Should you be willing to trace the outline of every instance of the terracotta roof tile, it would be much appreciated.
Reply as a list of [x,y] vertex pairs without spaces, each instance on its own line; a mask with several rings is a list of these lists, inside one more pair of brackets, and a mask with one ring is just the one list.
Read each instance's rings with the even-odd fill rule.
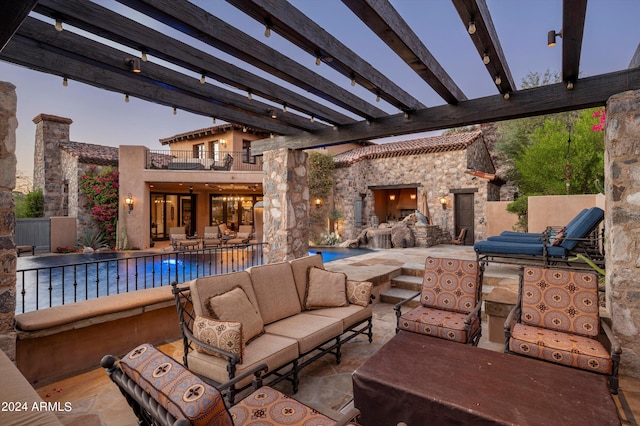
[[[229,123],[221,125],[194,130],[158,140],[162,145],[166,145],[185,140],[189,140],[222,133],[234,129],[239,130],[246,126],[236,124]],[[270,135],[268,131],[252,127],[247,127],[247,131],[256,134]]]
[[468,132],[451,134],[394,142],[383,144],[376,144],[355,149],[343,152],[334,156],[334,160],[337,166],[344,166],[358,162],[367,159],[392,157],[459,150],[465,149],[482,135],[481,131]]
[[118,155],[119,149],[115,147],[68,141],[70,142],[58,142],[61,149],[70,154],[77,157],[79,162],[89,164],[118,166]]

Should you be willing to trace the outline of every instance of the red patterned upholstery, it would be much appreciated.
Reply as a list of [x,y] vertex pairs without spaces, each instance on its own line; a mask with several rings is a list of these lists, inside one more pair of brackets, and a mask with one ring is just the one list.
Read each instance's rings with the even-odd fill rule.
[[[399,324],[400,329],[433,336],[466,344],[468,336],[464,320],[466,315],[459,313],[446,311],[419,306],[408,312],[401,317]],[[479,317],[473,316],[469,334],[473,334],[480,326]]]
[[522,311],[521,318],[523,324],[590,337],[598,336],[599,331],[598,278],[594,273],[586,272],[528,267],[524,269],[522,288]]
[[569,366],[604,374],[612,374],[612,361],[610,355],[598,341],[592,338],[580,336],[520,324],[516,324],[511,332],[511,338],[509,342],[509,349],[513,352]]
[[480,322],[480,301],[482,268],[477,261],[443,258],[426,258],[422,289],[420,296],[421,305],[403,314],[400,307],[410,301],[410,297],[394,307],[397,318],[397,324],[396,331],[404,330],[437,337],[457,342],[477,344],[480,338],[481,331]]
[[426,258],[421,301],[422,306],[463,313],[470,313],[476,305],[478,282],[478,261],[439,258]]
[[609,378],[610,391],[615,395],[618,391],[618,368],[622,350],[611,330],[599,317],[598,282],[596,273],[573,270],[533,267],[524,267],[521,272],[520,281],[520,295],[518,303],[510,313],[505,324],[505,352],[515,353],[605,375]]
[[148,344],[143,344],[131,351],[120,360],[120,366],[124,373],[133,380],[172,415],[177,418],[186,418],[194,425],[233,426],[233,422],[228,412],[223,399],[218,390],[203,381],[174,360]]
[[263,386],[234,406],[229,409],[235,426],[245,426],[252,425],[256,426],[271,425],[298,425],[331,426],[336,425],[335,421],[308,407],[294,399],[287,396],[267,386]]

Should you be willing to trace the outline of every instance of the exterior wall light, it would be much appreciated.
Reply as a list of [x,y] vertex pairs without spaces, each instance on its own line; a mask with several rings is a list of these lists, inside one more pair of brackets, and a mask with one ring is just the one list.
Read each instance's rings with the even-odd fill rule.
[[396,195],[394,194],[390,194],[389,196],[389,200],[391,201],[395,201],[396,197]]
[[439,200],[441,204],[443,209],[446,209],[447,207],[448,201],[447,197],[443,196],[441,196]]
[[134,201],[133,197],[131,193],[128,193],[127,197],[124,200],[126,206],[127,204],[128,210],[128,214],[131,214],[131,212],[133,209],[134,205]]
[[315,204],[316,209],[319,209],[322,205],[322,200],[320,198],[316,198],[314,202]]

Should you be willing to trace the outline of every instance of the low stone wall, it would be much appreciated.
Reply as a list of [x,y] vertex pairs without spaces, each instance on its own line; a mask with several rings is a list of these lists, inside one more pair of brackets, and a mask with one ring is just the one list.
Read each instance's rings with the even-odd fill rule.
[[169,287],[161,287],[95,299],[16,315],[17,338],[16,347],[16,362],[18,367],[30,383],[36,383],[40,386],[98,367],[101,359],[105,354],[122,355],[141,343],[147,342],[155,345],[180,338],[181,334],[173,295]]

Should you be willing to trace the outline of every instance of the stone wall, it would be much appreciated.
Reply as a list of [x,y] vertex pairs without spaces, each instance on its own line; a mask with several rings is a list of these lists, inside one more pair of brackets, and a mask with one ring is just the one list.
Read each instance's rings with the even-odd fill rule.
[[68,142],[71,119],[51,115],[41,114],[32,119],[36,126],[36,133],[34,155],[34,189],[42,188],[44,198],[44,217],[63,216],[63,185],[64,175],[61,157],[61,151],[58,146],[58,142]]
[[16,253],[14,236],[15,224],[14,201],[12,191],[15,187],[16,165],[16,130],[18,125],[16,117],[17,99],[14,85],[4,82],[0,82],[0,266],[0,350],[6,353],[11,360],[16,360],[16,335],[14,323],[16,298]]
[[637,277],[640,272],[640,181],[640,90],[621,93],[613,96],[607,102],[607,114],[605,138],[605,224],[607,287],[608,303],[612,316],[613,330],[623,347],[621,370],[623,374],[640,378],[640,282]]
[[[346,167],[337,168],[334,173],[334,200],[336,208],[343,213],[338,230],[343,240],[353,239],[357,237],[361,230],[371,226],[370,218],[374,213],[374,202],[373,191],[368,188],[374,186],[413,184],[419,184],[417,197],[419,206],[425,192],[433,224],[442,227],[452,235],[454,220],[454,208],[442,209],[439,200],[440,192],[448,193],[458,189],[477,190],[474,195],[475,209],[475,241],[486,238],[486,201],[496,196],[497,192],[487,180],[465,173],[470,163],[478,167],[489,168],[491,163],[489,156],[481,154],[484,143],[480,140],[471,145],[471,150],[463,150],[426,154],[363,160]],[[363,227],[355,227],[355,199],[365,193],[363,213]],[[482,171],[489,172],[489,170],[478,169]],[[453,201],[450,194],[449,201]]]
[[308,156],[306,152],[283,149],[266,152],[264,156],[264,178],[263,182],[264,194],[264,241],[270,243],[264,248],[265,263],[272,263],[301,257],[308,255],[308,241],[309,211],[310,207],[308,181]]

